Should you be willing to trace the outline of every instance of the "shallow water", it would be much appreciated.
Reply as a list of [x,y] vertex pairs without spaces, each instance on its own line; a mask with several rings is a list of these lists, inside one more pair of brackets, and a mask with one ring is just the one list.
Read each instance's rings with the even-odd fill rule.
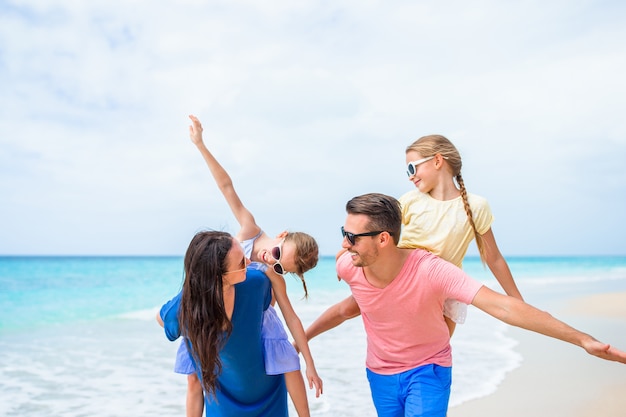
[[[182,259],[177,257],[109,258],[0,258],[0,300],[6,311],[0,322],[0,416],[161,416],[184,415],[185,377],[172,372],[177,344],[168,342],[154,318],[159,307],[179,290],[182,277]],[[355,319],[312,340],[310,344],[318,372],[324,381],[324,393],[319,400],[310,395],[312,416],[375,416],[365,375],[365,336],[361,320]],[[454,360],[451,406],[493,392],[508,372],[518,366],[523,358],[515,350],[516,342],[508,335],[507,326],[471,307],[466,324],[459,326],[452,340]],[[561,258],[512,258],[509,262],[521,290],[527,301],[540,307],[548,301],[599,292],[626,291],[626,258]],[[297,280],[288,280],[290,298],[305,327],[330,305],[349,295],[347,285],[336,281],[333,258],[323,258],[315,269],[307,274],[310,300],[301,300],[302,289]],[[466,261],[465,269],[498,291],[497,284],[475,259]]]

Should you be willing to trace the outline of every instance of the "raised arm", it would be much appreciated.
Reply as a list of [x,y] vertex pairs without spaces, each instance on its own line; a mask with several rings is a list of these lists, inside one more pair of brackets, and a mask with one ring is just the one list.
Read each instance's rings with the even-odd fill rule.
[[204,144],[202,135],[203,129],[198,117],[191,115],[189,117],[192,123],[189,128],[190,138],[202,155],[213,176],[216,183],[226,200],[240,226],[240,230],[237,236],[238,240],[245,240],[256,235],[260,230],[252,214],[243,204],[235,190],[231,178],[227,172],[220,164]]
[[306,364],[306,374],[310,389],[316,387],[316,398],[323,392],[323,384],[321,378],[318,376],[303,327],[301,321],[295,312],[286,293],[286,284],[284,278],[269,269],[266,273],[272,284],[273,293],[283,315],[286,324],[295,341],[297,350],[302,353],[304,359]]
[[484,243],[486,263],[504,290],[507,295],[523,300],[523,298],[514,280],[509,267],[506,261],[502,255],[497,245],[491,227],[485,234],[481,235]]
[[547,313],[536,308],[516,298],[502,295],[484,286],[479,290],[472,303],[473,305],[505,323],[532,331],[580,346],[590,354],[606,360],[626,363],[626,353],[599,341],[587,334],[577,330]]

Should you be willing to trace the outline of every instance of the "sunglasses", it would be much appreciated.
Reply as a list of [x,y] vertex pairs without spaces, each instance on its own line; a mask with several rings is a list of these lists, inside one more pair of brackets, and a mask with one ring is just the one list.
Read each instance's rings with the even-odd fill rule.
[[284,275],[287,273],[284,268],[280,262],[280,260],[282,256],[282,246],[285,240],[286,239],[282,239],[277,246],[273,247],[270,253],[271,255],[276,261],[272,266],[273,271],[280,275]]
[[349,232],[345,231],[344,227],[342,226],[341,228],[342,236],[348,240],[351,245],[355,245],[357,236],[358,237],[372,236],[376,236],[384,232],[382,231],[375,231],[356,234]]
[[410,177],[416,174],[417,166],[430,160],[434,158],[436,156],[432,156],[424,158],[415,161],[409,162],[407,168],[407,175]]

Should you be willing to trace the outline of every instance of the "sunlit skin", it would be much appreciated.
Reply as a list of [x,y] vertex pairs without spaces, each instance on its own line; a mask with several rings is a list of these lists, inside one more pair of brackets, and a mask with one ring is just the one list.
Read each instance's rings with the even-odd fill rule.
[[[364,236],[360,237],[357,237],[353,246],[345,236],[342,243],[342,248],[350,252],[353,265],[359,267],[364,267],[369,266],[370,262],[378,256],[378,250],[374,242],[378,236]],[[344,227],[345,230],[356,234],[369,231],[368,227],[368,218],[364,215],[350,215],[346,220]]]
[[227,271],[222,278],[225,285],[231,286],[245,281],[246,277],[246,267],[251,261],[245,257],[241,245],[233,239],[233,244],[226,257],[228,266]]
[[[260,262],[272,266],[276,263],[277,260],[273,258],[272,253],[273,248],[279,245],[286,233],[285,231],[276,238],[268,242],[270,246],[264,246],[253,255],[251,261]],[[295,260],[296,256],[296,248],[294,243],[286,241],[282,244],[281,249],[282,253],[280,263],[287,273],[297,273],[297,268]]]
[[[440,154],[436,154],[434,158],[421,164],[417,165],[415,174],[410,176],[409,179],[422,193],[428,193],[435,199],[444,201],[451,200],[460,196],[460,192],[454,183],[452,174],[448,165],[444,163],[444,159]],[[419,153],[415,151],[408,151],[406,154],[406,163],[423,159],[424,157]]]

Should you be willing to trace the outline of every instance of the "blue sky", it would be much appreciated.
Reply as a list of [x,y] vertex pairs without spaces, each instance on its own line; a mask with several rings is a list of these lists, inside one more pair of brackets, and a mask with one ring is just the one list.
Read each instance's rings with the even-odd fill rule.
[[334,254],[340,245],[345,202],[355,195],[373,191],[399,196],[412,188],[405,175],[404,148],[414,140],[431,132],[446,135],[457,145],[464,159],[463,175],[469,192],[486,196],[496,217],[493,232],[504,255],[626,254],[626,117],[626,4],[613,1],[477,1],[271,1],[38,1],[0,1],[0,254],[183,254],[193,234],[204,227],[236,232],[236,223],[188,135],[188,114],[195,114],[204,122],[206,143],[229,172],[241,197],[267,232],[274,235],[285,229],[307,231],[318,239],[323,254]]

